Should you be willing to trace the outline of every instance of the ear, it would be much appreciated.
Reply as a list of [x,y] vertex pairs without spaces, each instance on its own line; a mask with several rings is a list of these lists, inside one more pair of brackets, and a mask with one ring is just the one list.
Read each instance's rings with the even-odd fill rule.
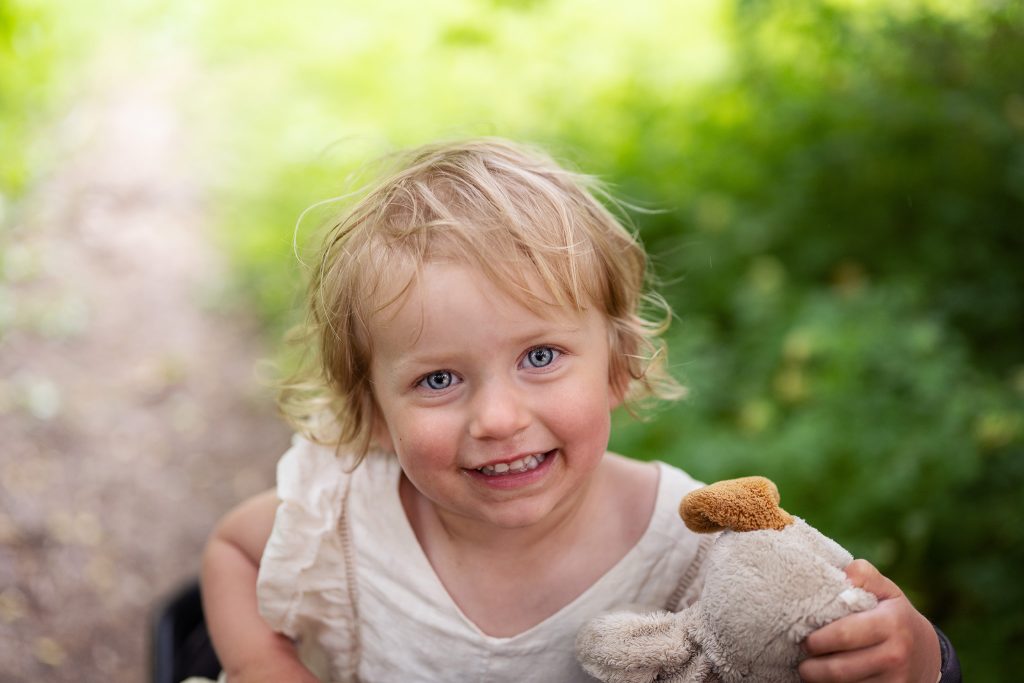
[[373,443],[381,450],[388,453],[395,453],[393,442],[386,428],[380,429],[374,429],[373,434]]
[[629,378],[619,379],[610,376],[608,390],[608,403],[609,411],[613,411],[624,403],[626,394],[627,394],[629,385]]
[[386,421],[380,408],[374,398],[372,407],[371,436],[373,443],[385,452],[394,453],[394,444]]
[[772,481],[764,477],[755,476],[722,481],[691,492],[685,497],[680,505],[680,514],[689,529],[699,533],[708,533],[725,529],[744,531],[771,529],[779,530],[794,522],[793,517],[778,506],[780,498],[777,487]]
[[627,336],[618,332],[614,324],[608,321],[608,386],[609,410],[614,410],[624,403],[633,379],[630,366],[630,354],[635,353],[635,349],[625,348],[631,345]]

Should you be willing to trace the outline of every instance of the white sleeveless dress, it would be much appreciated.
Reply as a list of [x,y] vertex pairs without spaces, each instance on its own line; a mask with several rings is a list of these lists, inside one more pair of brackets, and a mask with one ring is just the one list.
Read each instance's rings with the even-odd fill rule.
[[585,621],[605,611],[640,605],[678,610],[699,596],[704,554],[711,538],[690,533],[678,517],[677,506],[684,494],[700,485],[681,471],[659,462],[660,478],[654,514],[642,538],[615,566],[572,602],[531,629],[510,638],[485,635],[460,611],[434,572],[405,515],[398,493],[401,470],[394,456],[373,452],[350,474],[331,448],[315,445],[297,436],[278,464],[278,494],[282,501],[260,567],[258,585],[259,610],[272,628],[298,641],[302,658],[323,681],[381,683],[389,682],[496,681],[568,683],[591,680],[574,660],[575,633]]

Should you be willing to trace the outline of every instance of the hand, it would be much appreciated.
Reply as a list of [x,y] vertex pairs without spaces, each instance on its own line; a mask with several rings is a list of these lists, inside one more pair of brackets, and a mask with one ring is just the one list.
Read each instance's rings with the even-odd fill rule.
[[935,683],[940,675],[941,659],[938,638],[930,622],[916,610],[899,588],[866,560],[855,560],[844,570],[852,583],[877,596],[880,602],[875,608],[839,619],[813,632],[804,640],[803,647],[809,657],[797,667],[802,680],[814,683],[868,680],[890,682]]

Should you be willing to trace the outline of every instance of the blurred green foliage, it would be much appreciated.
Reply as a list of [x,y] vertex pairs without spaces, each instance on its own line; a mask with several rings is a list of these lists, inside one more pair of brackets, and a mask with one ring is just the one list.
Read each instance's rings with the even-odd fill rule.
[[[276,336],[294,317],[302,273],[291,248],[306,256],[315,244],[316,226],[342,204],[317,207],[292,233],[304,207],[359,188],[367,160],[394,148],[444,137],[491,134],[538,141],[584,170],[603,176],[627,201],[653,210],[634,215],[678,318],[671,333],[673,365],[691,395],[642,424],[617,415],[613,448],[634,456],[668,460],[707,480],[762,472],[778,481],[785,506],[876,564],[954,639],[970,680],[1013,680],[1024,663],[1024,585],[1015,578],[1024,561],[1024,109],[1024,5],[1015,0],[712,0],[606,4],[598,11],[582,0],[498,1],[440,0],[425,8],[405,0],[359,3],[313,1],[252,7],[238,0],[196,4],[152,3],[146,15],[172,49],[185,50],[199,67],[185,107],[198,137],[196,172],[213,193],[221,240],[235,261],[237,300],[258,307]],[[11,94],[26,88],[0,69],[0,124],[20,126]],[[0,34],[15,35],[5,14]]]
[[60,154],[55,143],[54,128],[68,111],[75,93],[81,93],[81,82],[97,45],[103,42],[106,30],[115,35],[113,19],[124,12],[93,12],[106,7],[109,11],[116,8],[116,0],[99,0],[88,8],[64,7],[53,0],[0,0],[0,256],[4,252],[11,227],[25,228],[18,218],[18,210],[25,194],[53,168]]
[[[626,112],[610,97],[624,83],[635,81],[684,92],[717,76],[725,60],[717,0],[657,0],[630,8],[604,4],[598,12],[587,0],[522,2],[438,0],[426,11],[403,0],[368,3],[303,2],[301,12],[286,4],[269,5],[253,14],[241,0],[223,0],[208,4],[197,26],[207,86],[191,104],[208,135],[203,165],[213,186],[222,188],[220,207],[228,247],[237,257],[242,286],[274,320],[282,320],[294,306],[295,271],[281,265],[288,261],[296,215],[314,202],[358,189],[362,164],[394,149],[435,139],[488,134],[548,142],[556,154],[585,154],[595,143],[630,144],[618,131],[618,118]],[[581,146],[559,144],[565,127],[578,125],[593,140]],[[300,226],[299,244],[306,244],[318,221],[309,219]],[[672,30],[650,31],[654,25],[672,25]],[[592,171],[611,172],[615,166],[605,166]]]
[[1024,638],[1024,590],[1014,577],[1024,558],[1024,212],[1024,5],[999,3],[953,19],[925,11],[898,16],[880,10],[860,12],[817,2],[742,3],[734,7],[735,70],[700,94],[697,107],[674,108],[664,94],[650,91],[630,95],[638,124],[615,171],[628,191],[674,208],[644,220],[646,242],[660,260],[680,322],[675,357],[692,387],[692,400],[662,414],[656,430],[628,426],[624,447],[671,459],[709,480],[759,471],[777,479],[790,510],[818,524],[895,579],[958,643],[971,678],[1006,681],[1023,660],[1009,645]]
[[50,91],[47,85],[47,77],[53,64],[52,51],[53,45],[45,36],[45,13],[41,8],[21,2],[0,2],[0,210],[24,190],[30,175],[34,119],[43,108]]
[[642,219],[648,246],[659,257],[669,296],[679,314],[675,359],[692,389],[692,399],[663,413],[653,428],[626,425],[618,440],[625,449],[671,459],[708,480],[760,471],[776,479],[789,509],[810,519],[895,579],[957,642],[971,679],[1008,680],[1024,660],[1010,645],[1024,638],[1024,590],[1015,576],[1024,559],[1024,143],[1024,5],[993,2],[955,18],[924,10],[895,14],[883,8],[851,9],[819,2],[737,2],[733,8],[734,69],[685,107],[673,107],[671,95],[646,89],[628,94],[636,120],[623,147],[606,150],[623,189],[672,210]]

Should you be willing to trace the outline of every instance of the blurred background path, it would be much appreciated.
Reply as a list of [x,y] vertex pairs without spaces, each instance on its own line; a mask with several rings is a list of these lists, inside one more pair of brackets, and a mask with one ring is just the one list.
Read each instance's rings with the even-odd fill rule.
[[225,267],[209,240],[202,188],[183,155],[186,132],[175,106],[189,86],[189,64],[169,61],[148,72],[102,86],[73,108],[49,141],[67,161],[30,197],[17,240],[5,255],[12,299],[2,303],[10,320],[0,365],[0,582],[0,681],[73,681],[146,681],[147,622],[155,600],[197,573],[201,546],[217,516],[243,497],[271,485],[274,462],[287,443],[285,430],[255,378],[254,364],[261,355],[255,321],[216,309]]

